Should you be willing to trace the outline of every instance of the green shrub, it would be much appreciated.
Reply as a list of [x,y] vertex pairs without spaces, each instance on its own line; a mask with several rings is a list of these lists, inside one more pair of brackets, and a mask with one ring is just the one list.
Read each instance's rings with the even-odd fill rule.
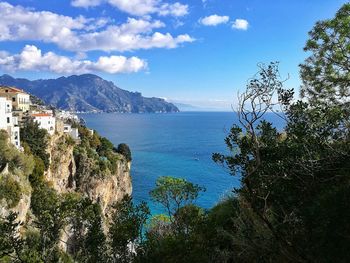
[[117,152],[123,155],[127,160],[128,161],[130,162],[132,159],[131,151],[128,145],[124,143],[122,143],[118,145]]
[[25,176],[28,176],[32,171],[34,166],[34,162],[31,154],[29,153],[25,154],[17,150],[14,146],[9,143],[8,136],[7,132],[3,131],[0,131],[0,168],[6,167],[4,166],[8,164],[9,168],[9,170],[13,173],[16,169],[18,172],[18,170],[22,171]]
[[50,156],[46,151],[48,144],[48,135],[46,130],[42,129],[40,129],[38,123],[37,123],[32,120],[27,120],[29,121],[25,122],[23,127],[20,131],[21,135],[21,141],[22,143],[26,143],[29,147],[32,154],[42,159],[44,163],[46,169],[48,169],[50,162],[49,157],[50,159]]
[[0,179],[0,199],[5,199],[7,203],[8,208],[12,208],[16,206],[19,202],[21,197],[21,188],[18,182],[8,175],[1,178]]

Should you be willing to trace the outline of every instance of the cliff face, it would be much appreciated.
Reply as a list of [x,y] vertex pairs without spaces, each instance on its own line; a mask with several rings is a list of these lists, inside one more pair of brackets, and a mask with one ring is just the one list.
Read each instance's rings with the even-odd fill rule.
[[[76,157],[74,154],[74,150],[75,146],[71,144],[71,141],[68,135],[55,135],[51,137],[48,151],[51,157],[51,162],[50,169],[46,172],[45,176],[47,180],[58,193],[77,192],[82,194],[83,196],[88,197],[93,201],[99,203],[104,215],[108,215],[108,209],[114,202],[118,202],[126,195],[131,195],[132,187],[130,172],[131,164],[122,155],[113,165],[112,173],[107,172],[103,177],[98,173],[101,171],[93,171],[96,169],[86,169],[82,174],[77,168]],[[90,158],[86,158],[78,164],[80,169],[82,165],[92,167],[88,165],[94,161]]]
[[6,131],[0,130],[0,216],[5,217],[9,215],[10,211],[18,213],[17,219],[25,223],[30,208],[30,204],[32,188],[27,177],[33,172],[33,160],[32,156],[27,156],[23,153],[18,151],[11,143],[10,145],[9,137]]
[[110,206],[114,203],[119,201],[126,195],[131,195],[132,189],[131,179],[130,174],[130,163],[122,161],[117,164],[116,173],[104,178],[98,178],[94,177],[89,180],[84,180],[82,184],[80,185],[79,190],[83,194],[101,205],[102,213],[108,217]]
[[[103,152],[108,158],[99,154],[96,149],[90,145],[89,140],[93,141],[103,139],[102,142],[112,144],[107,140],[96,135],[87,136],[81,141],[75,141],[68,135],[61,133],[56,133],[49,138],[47,151],[50,155],[50,166],[44,174],[44,179],[58,194],[73,193],[77,193],[84,197],[89,198],[92,202],[100,205],[104,221],[107,223],[111,205],[116,202],[120,201],[125,195],[131,195],[132,187],[130,172],[131,162],[127,161],[124,156],[116,152],[113,147],[109,145]],[[32,220],[31,201],[33,190],[29,181],[30,174],[33,172],[33,157],[20,152],[8,143],[7,139],[1,137],[2,133],[0,131],[0,155],[2,158],[0,168],[0,217],[5,217],[9,215],[10,211],[18,213],[17,220],[24,223]]]

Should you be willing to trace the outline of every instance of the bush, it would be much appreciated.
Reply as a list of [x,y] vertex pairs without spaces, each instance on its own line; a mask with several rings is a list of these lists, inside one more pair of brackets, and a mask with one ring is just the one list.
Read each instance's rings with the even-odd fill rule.
[[0,131],[0,169],[4,167],[7,163],[9,167],[9,169],[12,173],[15,170],[19,171],[18,170],[22,171],[25,176],[27,176],[31,173],[33,169],[34,163],[32,156],[29,152],[29,154],[25,154],[19,151],[13,146],[9,144],[8,136],[7,132],[3,131]]
[[124,143],[122,143],[118,145],[117,152],[121,154],[126,158],[129,163],[132,159],[131,151],[128,145]]
[[9,176],[5,176],[7,177],[2,177],[0,180],[0,199],[5,199],[7,203],[8,208],[12,208],[16,206],[19,202],[21,197],[21,188],[19,184],[19,183]]
[[45,168],[48,169],[50,162],[49,157],[50,159],[50,156],[46,151],[48,144],[47,131],[43,129],[40,129],[38,123],[37,123],[32,120],[28,120],[24,125],[24,127],[20,129],[21,137],[21,143],[25,142],[29,147],[32,154],[42,159],[45,165]]

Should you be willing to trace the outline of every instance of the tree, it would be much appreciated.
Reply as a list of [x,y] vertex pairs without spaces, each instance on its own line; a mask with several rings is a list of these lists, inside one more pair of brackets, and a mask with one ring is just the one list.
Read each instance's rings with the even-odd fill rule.
[[132,159],[131,151],[128,145],[124,143],[120,143],[122,144],[119,144],[116,151],[124,156],[129,163]]
[[34,160],[33,162],[33,157],[30,153],[28,154],[23,153],[17,150],[14,146],[9,143],[9,137],[6,131],[2,130],[0,130],[0,170],[1,170],[7,165],[8,165],[9,171],[12,172],[16,170],[21,170],[25,176],[27,176],[32,172],[33,168]]
[[[334,207],[333,213],[327,213],[319,207],[340,200],[349,194],[350,173],[350,144],[349,127],[346,126],[347,116],[342,107],[336,104],[326,106],[322,103],[318,104],[301,101],[291,102],[292,91],[283,89],[278,78],[279,74],[275,74],[276,67],[274,71],[263,69],[257,77],[248,83],[247,91],[242,98],[240,107],[241,125],[234,125],[225,141],[231,153],[231,155],[213,154],[214,161],[227,165],[232,175],[241,176],[242,186],[236,190],[239,207],[239,215],[235,221],[235,235],[241,239],[235,239],[237,252],[236,257],[241,261],[250,261],[254,258],[263,261],[304,262],[314,261],[321,262],[335,261],[340,262],[349,261],[345,251],[349,248],[348,241],[339,242],[335,236],[343,236],[350,232],[343,220],[350,220],[350,210],[346,207]],[[273,111],[271,100],[275,91],[278,95],[278,102],[284,111],[285,127],[283,131],[279,131],[270,123],[264,120],[264,114],[269,111]],[[328,222],[332,222],[337,228],[332,227]],[[259,251],[259,257],[256,257],[255,251]],[[245,104],[253,105],[246,109]],[[337,246],[330,245],[337,242]],[[268,66],[274,68],[275,64]],[[337,234],[333,233],[336,228]]]
[[20,253],[22,249],[23,245],[23,241],[20,237],[18,231],[21,224],[17,219],[18,214],[14,213],[15,212],[10,212],[8,216],[4,218],[0,218],[0,261],[7,256],[7,257],[19,260],[20,258]]
[[87,232],[84,245],[87,255],[86,262],[90,263],[101,262],[107,262],[107,250],[106,237],[103,231],[102,223],[101,210],[99,205],[94,205],[94,211],[95,213],[87,228]]
[[160,203],[166,210],[171,220],[174,214],[183,206],[192,203],[198,196],[201,191],[205,191],[205,188],[187,181],[187,180],[180,178],[175,178],[167,176],[159,177],[156,182],[156,188],[149,193],[153,201]]
[[147,203],[143,202],[138,205],[134,205],[131,197],[125,196],[120,202],[116,203],[113,207],[114,211],[112,216],[111,223],[109,230],[110,247],[112,251],[112,255],[114,262],[132,262],[135,255],[135,251],[138,246],[142,243],[143,231],[143,227],[147,220],[150,213]]
[[39,157],[44,163],[46,169],[48,169],[50,162],[49,157],[50,159],[50,155],[46,152],[48,144],[48,135],[46,130],[42,129],[39,128],[39,124],[34,121],[30,119],[25,122],[23,127],[22,127],[20,132],[21,136],[21,141],[22,143],[26,143],[29,147],[31,152],[34,156]]
[[310,102],[318,102],[323,101],[329,103],[344,103],[345,99],[349,104],[350,90],[350,5],[348,2],[337,12],[335,18],[317,22],[313,29],[309,33],[310,38],[307,42],[304,50],[311,53],[304,63],[300,65],[301,71],[301,77],[303,81],[302,93],[310,99]]
[[61,198],[54,189],[51,188],[44,183],[42,183],[34,188],[31,198],[31,208],[35,217],[34,224],[39,231],[39,252],[43,260],[48,261],[53,260],[52,258],[55,254],[56,249],[60,239],[62,229],[65,225],[65,217],[64,212],[61,205],[62,201]]

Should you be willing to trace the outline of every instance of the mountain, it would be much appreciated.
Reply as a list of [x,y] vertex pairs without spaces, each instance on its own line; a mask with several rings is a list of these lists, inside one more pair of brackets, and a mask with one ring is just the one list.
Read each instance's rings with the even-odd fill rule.
[[163,99],[153,97],[149,98],[143,97],[141,93],[137,92],[131,92],[118,88],[113,82],[105,80],[98,76],[92,74],[74,75],[67,77],[61,77],[56,79],[38,80],[31,81],[23,78],[14,78],[7,74],[0,76],[0,85],[14,86],[22,89],[42,99],[45,103],[61,109],[79,112],[113,112],[136,113],[171,112],[177,112],[180,110],[174,105],[167,102]]
[[202,111],[202,108],[188,104],[183,103],[173,102],[174,105],[181,111]]

